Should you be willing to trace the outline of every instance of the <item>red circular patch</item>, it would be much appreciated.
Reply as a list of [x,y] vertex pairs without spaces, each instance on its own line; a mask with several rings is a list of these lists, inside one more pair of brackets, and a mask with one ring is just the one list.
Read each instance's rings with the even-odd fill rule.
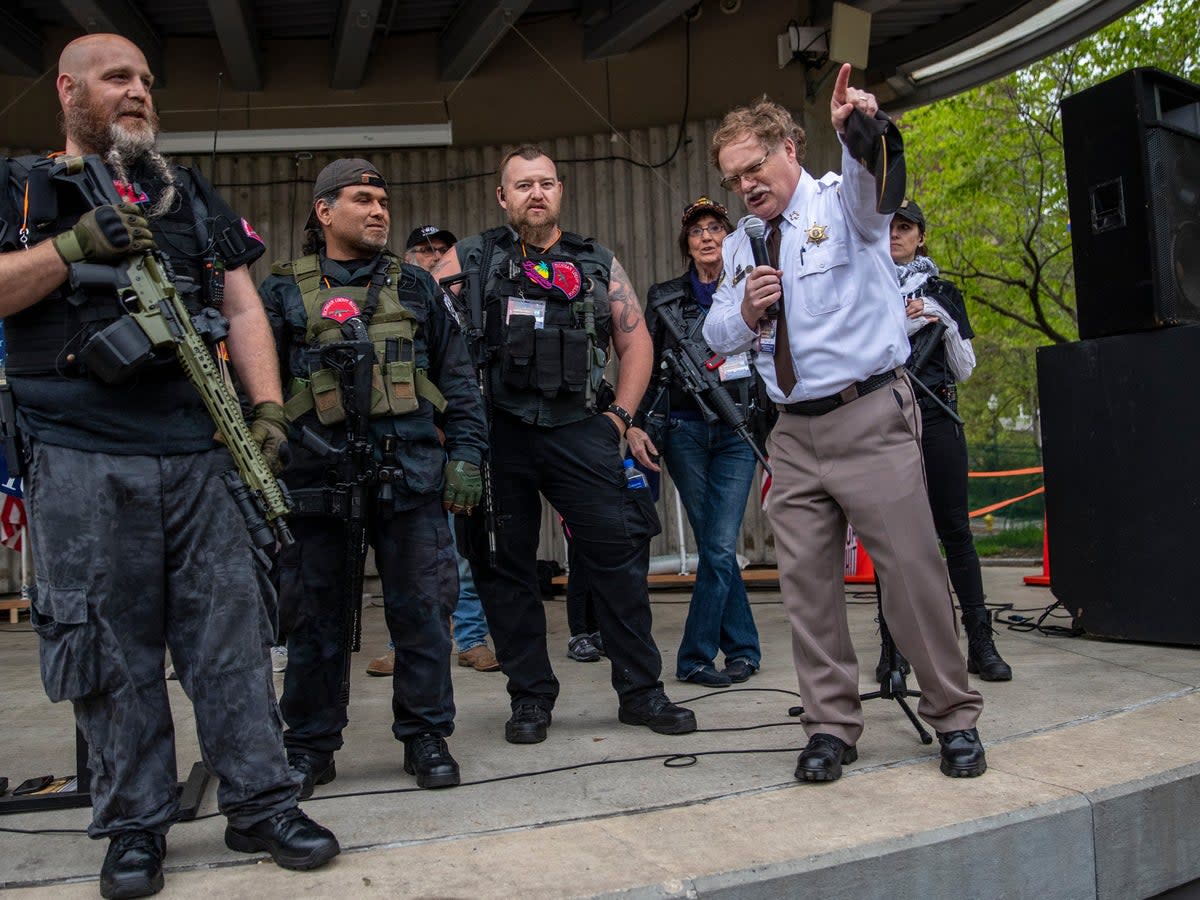
[[333,297],[325,303],[321,309],[321,317],[336,321],[340,324],[345,322],[349,319],[360,314],[360,310],[355,301],[347,297]]

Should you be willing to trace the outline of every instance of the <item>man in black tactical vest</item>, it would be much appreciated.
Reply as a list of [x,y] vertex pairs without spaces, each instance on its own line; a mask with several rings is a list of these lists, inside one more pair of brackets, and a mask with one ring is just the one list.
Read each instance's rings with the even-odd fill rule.
[[[165,835],[177,811],[176,750],[163,666],[167,647],[193,708],[204,761],[219,777],[218,805],[227,818],[226,844],[237,851],[267,850],[282,867],[305,869],[322,865],[340,850],[332,833],[308,819],[296,806],[301,779],[287,766],[267,655],[275,627],[275,595],[244,518],[222,476],[232,469],[230,454],[214,442],[214,420],[170,350],[125,357],[132,320],[116,294],[136,265],[160,267],[196,322],[228,327],[228,353],[255,412],[250,434],[276,468],[285,437],[279,380],[266,319],[247,266],[264,252],[261,240],[196,171],[168,164],[154,148],[158,124],[150,94],[152,76],[141,50],[118,34],[91,34],[69,43],[60,57],[57,90],[64,117],[67,154],[60,160],[29,157],[0,161],[0,308],[9,341],[7,372],[26,444],[27,492],[37,583],[31,618],[41,638],[41,675],[51,701],[72,700],[77,725],[88,744],[93,820],[88,834],[111,839],[99,880],[103,897],[141,897],[161,890]],[[78,172],[96,172],[128,202],[94,205]]]
[[[469,514],[481,497],[480,466],[486,447],[486,425],[467,347],[439,288],[425,270],[403,262],[387,248],[390,223],[386,183],[373,164],[361,159],[338,159],[324,168],[316,180],[304,257],[276,264],[261,288],[283,370],[290,379],[286,412],[293,425],[294,460],[285,477],[297,506],[291,522],[297,541],[280,556],[281,623],[289,649],[281,703],[289,761],[305,776],[304,795],[335,777],[333,753],[341,748],[347,719],[349,655],[344,624],[348,603],[357,611],[366,543],[372,543],[383,590],[385,620],[395,647],[392,732],[404,745],[404,769],[426,789],[460,784],[459,767],[445,744],[454,727],[449,620],[458,595],[457,563],[445,510]],[[357,383],[339,374],[339,359],[348,351],[360,355],[365,374]],[[362,448],[350,468],[330,461],[352,449],[357,440]],[[339,693],[338,672],[348,674]],[[361,538],[345,539],[354,527]]]
[[[434,274],[443,280],[466,274],[460,302],[482,334],[476,344],[486,366],[486,391],[490,407],[493,511],[464,520],[463,547],[468,554],[508,686],[513,713],[504,730],[509,743],[536,743],[545,739],[559,687],[548,657],[545,615],[538,587],[536,556],[541,513],[539,490],[564,518],[578,544],[579,556],[595,594],[600,632],[612,665],[612,683],[619,697],[619,721],[667,734],[688,733],[697,728],[693,713],[668,701],[660,679],[661,658],[652,636],[647,581],[649,541],[660,529],[649,490],[627,485],[619,445],[649,381],[653,350],[630,279],[611,251],[591,239],[558,228],[562,188],[554,162],[537,147],[524,146],[506,155],[499,168],[498,204],[508,212],[509,224],[458,242]],[[611,341],[622,363],[615,396],[602,379]],[[495,520],[495,536],[485,533],[491,513]]]

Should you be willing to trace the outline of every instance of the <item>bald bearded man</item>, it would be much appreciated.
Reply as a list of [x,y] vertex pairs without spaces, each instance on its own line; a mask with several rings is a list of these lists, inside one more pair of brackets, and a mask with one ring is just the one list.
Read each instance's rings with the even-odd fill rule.
[[[161,890],[165,835],[177,812],[176,752],[163,668],[167,648],[193,708],[204,761],[219,777],[218,805],[228,819],[225,841],[234,851],[267,851],[281,867],[314,869],[340,852],[335,836],[306,817],[297,806],[300,781],[285,757],[268,656],[274,633],[275,597],[264,565],[222,475],[233,467],[230,455],[214,441],[215,424],[172,353],[137,362],[125,358],[118,374],[92,362],[126,318],[112,288],[81,286],[77,274],[111,269],[119,280],[130,257],[162,248],[179,294],[193,314],[227,319],[229,356],[255,411],[250,430],[269,463],[278,465],[286,435],[276,358],[265,314],[247,269],[264,251],[262,241],[195,170],[169,164],[155,148],[157,120],[151,95],[153,77],[141,50],[120,35],[93,34],[69,43],[60,58],[57,86],[69,156],[99,155],[124,202],[93,208],[49,158],[25,157],[0,163],[0,305],[8,340],[7,373],[25,443],[26,491],[37,580],[31,619],[40,637],[42,679],[51,701],[71,700],[78,727],[88,742],[93,814],[90,836],[111,839],[99,880],[103,897],[141,897]],[[223,285],[210,273],[224,269]]]

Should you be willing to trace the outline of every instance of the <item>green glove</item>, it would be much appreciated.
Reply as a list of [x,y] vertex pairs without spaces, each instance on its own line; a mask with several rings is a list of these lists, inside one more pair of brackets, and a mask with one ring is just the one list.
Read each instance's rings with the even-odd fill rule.
[[283,408],[280,404],[268,401],[258,404],[254,407],[250,428],[251,437],[259,446],[273,474],[278,475],[290,463],[290,451],[287,440],[288,432],[288,422]]
[[461,460],[451,460],[445,465],[444,476],[443,507],[453,512],[468,512],[479,503],[483,492],[482,477],[478,466]]
[[90,210],[82,216],[73,228],[55,237],[52,242],[63,260],[68,264],[82,262],[112,263],[132,254],[157,249],[147,221],[138,207],[127,203],[116,205],[106,205]]

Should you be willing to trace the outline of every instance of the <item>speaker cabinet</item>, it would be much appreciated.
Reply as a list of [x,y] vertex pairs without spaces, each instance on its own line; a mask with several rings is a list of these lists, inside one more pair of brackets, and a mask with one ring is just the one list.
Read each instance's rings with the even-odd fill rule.
[[1200,585],[1194,565],[1200,556],[1200,416],[1191,392],[1200,382],[1200,324],[1042,347],[1037,352],[1052,592],[1074,616],[1076,624],[1092,635],[1162,643],[1200,645]]
[[1163,325],[1200,322],[1200,86],[1152,68],[1136,68],[1063,100],[1061,108],[1080,338],[1091,338],[1151,329]]

